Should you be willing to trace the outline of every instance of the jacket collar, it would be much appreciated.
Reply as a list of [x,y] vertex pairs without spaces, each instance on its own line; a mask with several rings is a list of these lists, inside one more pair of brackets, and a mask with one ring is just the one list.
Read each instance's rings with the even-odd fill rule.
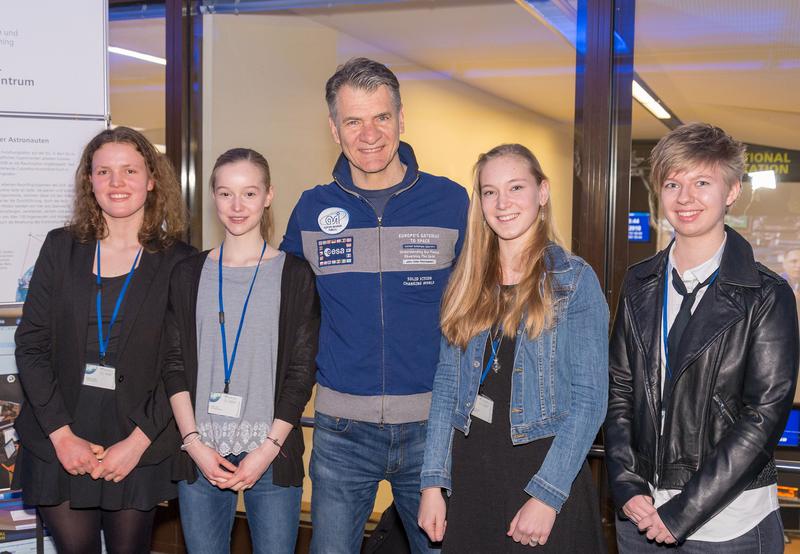
[[[722,257],[718,278],[721,283],[746,287],[760,287],[760,279],[752,248],[748,242],[738,233],[726,225],[727,241]],[[674,238],[669,246],[649,259],[635,266],[632,270],[633,274],[641,281],[648,281],[654,277],[662,278],[666,269],[669,251],[674,243]]]
[[547,245],[544,252],[545,260],[545,266],[550,273],[562,273],[568,271],[571,267],[565,250],[555,243],[552,242]]
[[[660,360],[661,352],[663,295],[669,247],[630,269],[636,281],[627,283],[626,301],[631,313],[631,328],[636,342],[641,345],[646,360],[644,369],[649,401],[653,416],[657,421],[661,411],[660,400]],[[709,304],[698,316],[691,318],[684,334],[687,339],[682,345],[676,368],[672,368],[675,381],[679,379],[683,372],[727,329],[745,317],[745,309],[727,287],[716,286],[709,289],[702,301]],[[727,241],[720,265],[720,272],[716,283],[745,287],[758,287],[760,282],[751,247],[744,238],[726,226]]]
[[[399,144],[398,153],[400,160],[406,167],[406,171],[403,180],[399,184],[403,184],[403,189],[412,186],[418,177],[419,170],[416,158],[412,147],[406,143],[401,141]],[[353,182],[349,162],[342,152],[339,157],[332,172],[334,180],[344,188],[352,192],[358,192],[357,188]]]
[[117,357],[121,359],[133,329],[137,317],[148,300],[152,283],[157,274],[164,256],[164,250],[152,253],[144,249],[142,253],[140,261],[130,285],[125,302],[125,314],[121,325]]

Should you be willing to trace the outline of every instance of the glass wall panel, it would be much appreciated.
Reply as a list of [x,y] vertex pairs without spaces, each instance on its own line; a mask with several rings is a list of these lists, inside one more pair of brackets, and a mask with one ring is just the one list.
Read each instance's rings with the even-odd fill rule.
[[111,124],[131,127],[141,132],[163,152],[165,152],[165,72],[166,66],[165,51],[166,47],[165,22],[164,17],[129,19],[130,14],[123,14],[124,19],[115,19],[116,13],[112,6],[109,27],[109,65]]
[[[778,273],[787,273],[783,263],[789,253],[800,245],[800,218],[800,114],[796,92],[800,86],[800,4],[791,0],[774,0],[755,3],[745,0],[725,2],[638,0],[636,17],[635,69],[640,78],[674,117],[683,122],[702,121],[717,125],[748,145],[747,173],[767,171],[767,176],[746,177],[742,195],[730,211],[727,222],[753,244],[757,259]],[[671,227],[657,211],[657,198],[650,193],[647,157],[655,142],[668,131],[667,126],[638,102],[633,102],[633,178],[631,194],[631,212],[650,212],[650,240],[630,244],[630,261],[635,262],[664,247],[671,239]]]
[[[515,2],[511,0],[445,0],[434,2],[368,2],[339,5],[323,2],[216,2],[203,18],[203,174],[207,177],[217,156],[231,147],[246,146],[263,152],[270,162],[275,192],[273,205],[277,244],[284,233],[286,222],[302,191],[319,183],[327,183],[340,150],[330,135],[324,85],[338,65],[353,57],[366,56],[387,64],[400,79],[405,121],[403,140],[413,146],[422,171],[447,176],[470,189],[472,167],[479,154],[501,143],[519,142],[534,150],[550,178],[557,225],[566,245],[570,245],[571,227],[573,127],[575,74],[575,2]],[[205,248],[218,244],[222,236],[210,198],[205,195],[203,237]],[[374,510],[379,513],[392,501],[383,486]],[[309,501],[312,486],[307,480],[303,500]],[[313,416],[313,400],[305,414]],[[307,448],[311,443],[311,432],[307,430]]]
[[[640,83],[669,112],[660,119],[635,100],[633,108],[632,176],[630,193],[629,262],[634,263],[652,255],[669,244],[674,232],[661,211],[650,182],[648,157],[657,140],[668,132],[668,126],[683,122],[704,121],[718,126],[748,145],[747,164],[742,193],[726,217],[726,223],[751,242],[756,259],[788,281],[800,299],[800,111],[797,93],[800,87],[800,4],[792,0],[710,2],[702,0],[637,0],[636,13],[635,69]],[[794,507],[799,501],[796,488],[786,490],[781,499],[787,528],[800,529]],[[800,459],[796,431],[783,437],[775,457],[786,459]],[[797,474],[779,474],[779,485],[800,486]]]

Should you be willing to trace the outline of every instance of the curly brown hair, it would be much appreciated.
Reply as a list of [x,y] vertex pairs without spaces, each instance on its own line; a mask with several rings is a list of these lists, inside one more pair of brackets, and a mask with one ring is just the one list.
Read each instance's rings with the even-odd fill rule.
[[75,237],[82,242],[104,239],[109,234],[103,213],[94,195],[91,181],[93,157],[96,151],[107,143],[122,143],[131,145],[143,157],[150,177],[155,186],[147,195],[144,208],[144,218],[138,233],[139,242],[150,251],[157,251],[168,247],[176,241],[181,239],[186,228],[186,208],[182,200],[181,187],[174,170],[168,159],[157,151],[150,141],[139,132],[127,127],[122,126],[100,132],[84,148],[75,176],[75,197],[72,217],[69,226]]

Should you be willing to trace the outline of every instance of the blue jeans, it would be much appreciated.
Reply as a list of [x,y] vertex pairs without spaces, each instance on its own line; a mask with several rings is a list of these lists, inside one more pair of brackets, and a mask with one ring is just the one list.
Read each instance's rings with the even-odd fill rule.
[[[179,482],[179,500],[181,523],[188,552],[192,554],[228,554],[230,550],[230,540],[237,503],[237,493],[215,487],[200,473],[197,480],[191,484],[186,481]],[[254,485],[251,489],[244,491],[244,500],[254,554],[293,554],[298,532],[302,487],[282,487],[273,484],[271,466]],[[237,465],[247,454],[227,456],[228,460]]]
[[414,554],[431,552],[427,537],[417,524],[420,490],[420,471],[423,459],[427,423],[423,421],[405,424],[375,424],[341,418],[335,418],[316,412],[310,470],[312,484],[312,532],[311,554],[355,554],[360,552],[366,522],[372,511],[379,482],[385,479],[391,484],[394,500]]
[[667,554],[674,552],[678,554],[780,554],[784,553],[783,527],[779,510],[775,510],[765,517],[757,526],[740,536],[728,541],[720,542],[711,542],[687,540],[681,546],[671,545],[660,545],[652,541],[648,541],[645,534],[639,533],[637,528],[632,522],[618,518],[616,524],[618,549],[620,554],[640,554],[660,552]]

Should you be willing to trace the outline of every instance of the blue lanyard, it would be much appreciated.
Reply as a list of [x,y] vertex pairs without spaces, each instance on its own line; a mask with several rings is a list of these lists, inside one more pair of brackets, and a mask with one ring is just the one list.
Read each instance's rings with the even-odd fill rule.
[[662,340],[665,356],[665,364],[667,380],[671,380],[671,370],[669,365],[668,342],[668,327],[667,323],[668,315],[667,316],[668,308],[668,292],[670,284],[670,274],[671,264],[667,263],[666,270],[666,278],[664,288],[662,307]]
[[96,301],[96,307],[98,336],[100,365],[104,364],[107,350],[111,335],[112,328],[116,320],[128,287],[134,273],[137,263],[143,248],[139,249],[121,290],[119,294],[109,323],[108,336],[104,340],[103,333],[102,310],[102,288],[101,265],[101,257],[100,242],[97,240],[96,255],[97,268],[96,281],[97,288]]
[[[502,326],[498,330],[498,338],[494,339],[491,344],[492,352],[489,358],[484,370],[483,370],[479,384],[481,387],[487,377],[489,372],[498,353],[498,348],[502,339]],[[490,332],[491,335],[491,329]]]
[[[663,297],[662,310],[662,341],[664,349],[666,374],[668,381],[672,379],[672,373],[669,364],[668,327],[667,323],[668,319],[667,310],[668,312],[668,294],[670,283],[671,265],[668,261],[666,269],[666,274]],[[707,286],[710,287],[718,276],[719,268],[713,273],[713,277]]]
[[267,245],[266,241],[264,241],[259,259],[243,306],[240,320],[235,339],[230,361],[228,360],[227,343],[227,339],[225,329],[225,322],[223,296],[223,278],[222,274],[223,270],[223,255],[224,241],[220,246],[218,269],[219,318],[222,344],[225,379],[224,384],[224,394],[228,393],[234,363],[249,301],[263,256]]

